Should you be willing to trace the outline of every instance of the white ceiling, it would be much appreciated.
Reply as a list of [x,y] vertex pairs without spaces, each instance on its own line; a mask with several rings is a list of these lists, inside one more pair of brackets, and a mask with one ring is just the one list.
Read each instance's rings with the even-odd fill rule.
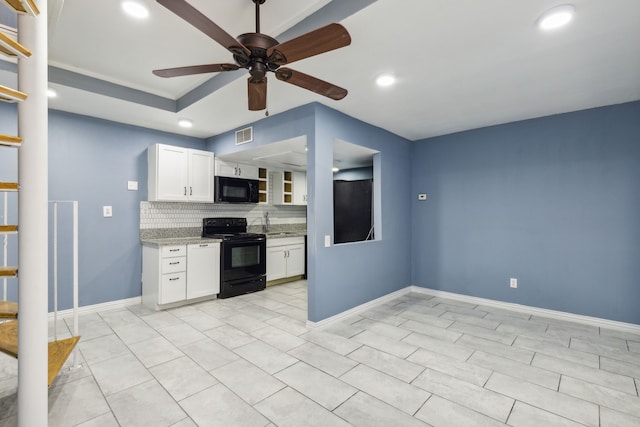
[[[413,140],[485,126],[640,99],[640,0],[571,0],[577,12],[569,27],[550,33],[541,33],[534,24],[540,14],[563,0],[514,1],[510,0],[370,0],[374,3],[341,20],[352,36],[351,46],[294,63],[290,67],[349,89],[349,96],[336,102],[269,77],[268,111],[272,115],[317,100],[344,113]],[[150,18],[139,22],[121,13],[120,0],[49,0],[49,65],[95,78],[85,84],[72,73],[66,82],[50,84],[60,95],[49,102],[51,108],[197,137],[209,137],[263,118],[264,112],[247,112],[245,69],[225,76],[205,75],[164,79],[151,75],[151,69],[233,61],[228,51],[153,0],[140,0],[150,8]],[[262,32],[276,37],[309,15],[322,19],[322,6],[331,6],[332,0],[268,0],[261,8]],[[232,35],[254,31],[254,6],[251,0],[190,0],[191,4]],[[92,83],[105,81],[158,96],[182,102],[192,89],[201,92],[201,85],[215,84],[221,87],[177,113],[113,97],[108,88],[94,93]],[[377,89],[374,79],[382,72],[392,72],[399,81],[393,88]],[[186,131],[177,126],[177,118],[192,118],[195,127]],[[333,6],[339,9],[357,1],[333,0]],[[0,81],[10,79],[6,71],[0,73]]]

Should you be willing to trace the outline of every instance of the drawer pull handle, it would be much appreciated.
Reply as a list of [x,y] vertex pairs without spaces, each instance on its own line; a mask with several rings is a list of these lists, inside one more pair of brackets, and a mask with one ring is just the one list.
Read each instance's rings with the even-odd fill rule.
[[202,244],[198,246],[202,247],[207,247],[210,245],[206,244]]
[[179,249],[171,249],[168,251],[173,252],[177,252],[181,250]]
[[176,265],[181,263],[178,261],[176,262],[170,262],[169,265]]
[[169,281],[174,281],[179,280],[179,277],[174,277],[176,278],[169,278]]

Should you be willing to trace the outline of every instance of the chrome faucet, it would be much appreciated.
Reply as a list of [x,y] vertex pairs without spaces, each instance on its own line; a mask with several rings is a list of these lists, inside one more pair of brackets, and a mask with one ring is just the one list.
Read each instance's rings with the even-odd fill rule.
[[264,233],[270,232],[269,231],[270,226],[269,213],[267,212],[265,212],[265,222],[263,226],[263,229]]

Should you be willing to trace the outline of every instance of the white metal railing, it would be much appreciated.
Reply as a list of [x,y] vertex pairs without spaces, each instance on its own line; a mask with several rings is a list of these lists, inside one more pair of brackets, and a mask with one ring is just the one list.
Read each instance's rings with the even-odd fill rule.
[[[72,204],[72,234],[73,244],[72,255],[73,269],[72,273],[73,279],[73,330],[72,332],[73,336],[79,336],[78,305],[78,201],[49,201],[53,206],[53,284],[54,288],[53,292],[54,296],[54,340],[58,340],[57,334],[58,296],[58,204]],[[78,359],[78,352],[74,349],[74,359],[72,369],[79,366]]]
[[[3,262],[2,266],[7,268],[8,264],[8,235],[4,233],[3,240]],[[3,215],[3,225],[8,225],[8,196],[7,192],[4,192]],[[6,301],[8,297],[7,282],[8,279],[5,276],[3,279],[3,295],[2,299]]]

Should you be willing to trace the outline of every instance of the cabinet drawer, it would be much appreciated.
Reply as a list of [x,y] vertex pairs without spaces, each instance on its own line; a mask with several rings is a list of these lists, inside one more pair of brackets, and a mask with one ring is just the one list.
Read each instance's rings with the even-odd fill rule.
[[178,272],[180,273],[167,274],[163,274],[161,280],[159,299],[158,303],[163,304],[184,300],[186,297],[186,272]]
[[186,245],[177,245],[175,246],[162,246],[161,249],[161,255],[163,258],[167,257],[171,257],[186,256]]
[[186,256],[181,256],[183,257],[165,258],[162,259],[162,274],[164,275],[169,273],[182,272],[186,271]]

